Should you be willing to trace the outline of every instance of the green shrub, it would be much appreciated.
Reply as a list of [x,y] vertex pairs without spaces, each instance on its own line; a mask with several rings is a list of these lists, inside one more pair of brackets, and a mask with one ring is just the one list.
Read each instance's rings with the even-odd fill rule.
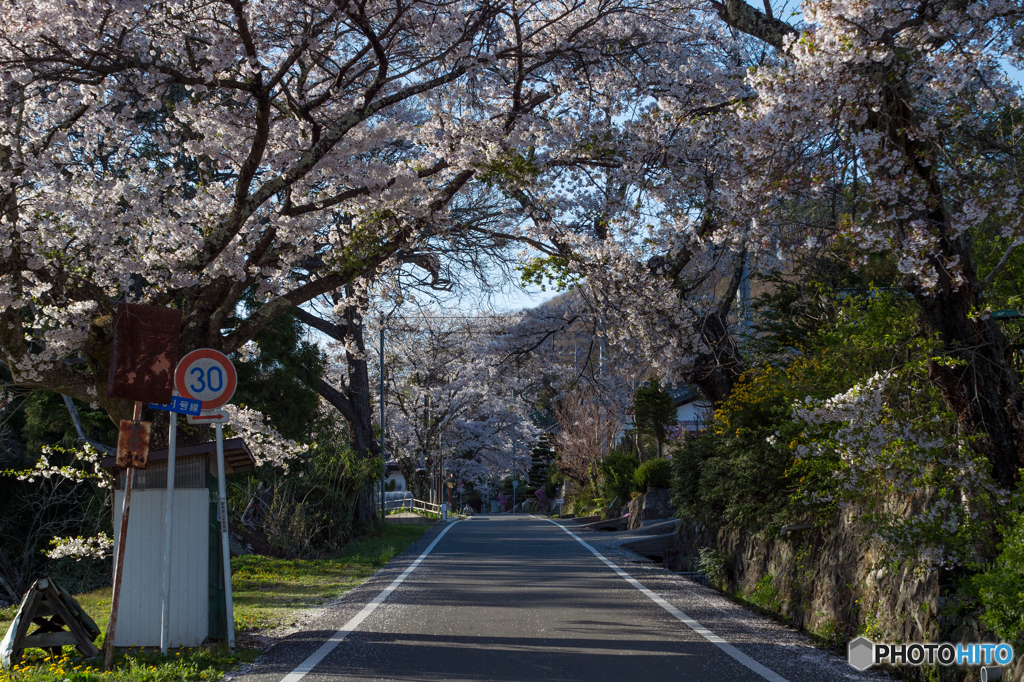
[[1001,553],[988,571],[974,577],[973,581],[978,590],[980,598],[985,610],[982,618],[985,624],[1007,642],[1021,643],[1024,632],[1024,514],[1019,512],[1012,515],[1009,527],[1005,529],[1003,541],[1000,547]]
[[792,484],[786,473],[793,460],[792,454],[785,449],[771,446],[765,439],[772,433],[766,429],[740,429],[738,435],[734,432],[717,433],[709,429],[696,437],[688,440],[673,453],[673,502],[678,516],[716,527],[726,527],[771,534],[801,510],[792,502]]
[[710,547],[703,547],[699,549],[699,557],[697,561],[698,568],[702,574],[708,578],[709,586],[720,589],[726,576],[727,558],[724,554]]
[[380,460],[361,458],[338,439],[316,443],[301,463],[293,466],[300,467],[301,475],[287,478],[277,485],[267,509],[263,511],[260,525],[276,555],[282,558],[320,558],[338,550],[346,544],[355,533],[356,511],[360,494],[370,485],[379,486]]
[[635,470],[633,478],[637,489],[642,492],[646,492],[650,488],[669,488],[671,485],[672,474],[670,461],[665,459],[654,459],[642,464]]
[[750,601],[754,604],[762,608],[772,611],[778,611],[781,607],[781,602],[778,597],[779,592],[773,581],[773,576],[769,574],[762,577],[756,585],[750,596]]
[[638,459],[631,453],[624,451],[612,451],[600,464],[600,471],[604,480],[603,485],[604,495],[609,501],[617,497],[620,502],[629,502],[631,494],[635,490],[634,474],[639,465]]
[[717,455],[719,443],[715,433],[708,431],[686,441],[674,449],[672,463],[673,472],[672,503],[679,517],[704,522],[721,517],[723,509],[707,509],[702,498],[702,466],[703,462]]
[[564,482],[564,478],[558,470],[557,465],[557,461],[552,460],[547,469],[545,479],[545,492],[548,499],[555,499],[558,487]]

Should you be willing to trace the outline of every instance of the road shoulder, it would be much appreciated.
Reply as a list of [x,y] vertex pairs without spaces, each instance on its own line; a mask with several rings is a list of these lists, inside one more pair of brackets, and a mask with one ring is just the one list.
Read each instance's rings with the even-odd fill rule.
[[820,648],[809,635],[768,616],[750,609],[719,592],[684,578],[647,558],[639,555],[620,545],[636,537],[618,537],[611,533],[573,528],[574,524],[561,521],[560,525],[593,548],[609,561],[649,590],[757,662],[788,680],[814,679],[819,680],[850,680],[873,682],[893,679],[881,670],[857,671],[849,665],[844,657],[832,651]]

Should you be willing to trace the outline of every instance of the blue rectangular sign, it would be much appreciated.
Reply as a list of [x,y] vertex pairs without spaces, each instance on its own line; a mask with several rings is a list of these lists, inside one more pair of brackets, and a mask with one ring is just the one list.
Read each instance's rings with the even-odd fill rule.
[[172,400],[170,404],[161,404],[149,403],[149,407],[154,409],[182,414],[188,414],[197,415],[201,413],[202,405],[202,401],[175,396]]

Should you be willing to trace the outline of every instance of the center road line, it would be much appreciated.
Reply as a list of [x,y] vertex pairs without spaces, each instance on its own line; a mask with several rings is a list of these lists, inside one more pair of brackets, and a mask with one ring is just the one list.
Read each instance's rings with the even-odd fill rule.
[[298,682],[304,677],[332,651],[374,611],[413,571],[431,552],[448,531],[460,521],[449,522],[449,523],[416,560],[412,564],[372,600],[367,604],[339,630],[335,633],[318,649],[281,680],[281,682]]
[[738,662],[770,682],[789,682],[786,679],[754,660],[667,601],[643,585],[601,554],[592,546],[560,524],[550,519],[545,519],[531,515],[531,518],[548,521],[562,530],[577,541],[621,577],[677,619],[689,627],[709,642],[714,644]]

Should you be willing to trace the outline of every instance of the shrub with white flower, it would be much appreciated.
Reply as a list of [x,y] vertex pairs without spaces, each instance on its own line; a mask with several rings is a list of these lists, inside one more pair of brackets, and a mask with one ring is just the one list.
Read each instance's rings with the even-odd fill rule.
[[847,391],[824,400],[807,399],[793,407],[793,417],[804,429],[802,436],[790,444],[796,458],[790,474],[800,478],[797,495],[807,505],[836,509],[854,503],[875,534],[898,556],[930,567],[964,565],[977,560],[991,520],[1009,500],[1009,493],[994,482],[986,459],[972,450],[968,439],[951,432],[952,417],[941,412],[921,414],[920,406],[934,401],[923,400],[920,389],[898,388],[891,374],[877,374]]

